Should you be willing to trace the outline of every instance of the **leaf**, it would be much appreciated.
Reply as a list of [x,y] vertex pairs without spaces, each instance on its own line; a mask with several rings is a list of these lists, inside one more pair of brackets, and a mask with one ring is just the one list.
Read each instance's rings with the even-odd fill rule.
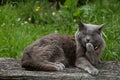
[[84,14],[84,9],[80,8],[78,8],[78,9],[74,11],[73,16],[75,17],[80,16],[83,12]]

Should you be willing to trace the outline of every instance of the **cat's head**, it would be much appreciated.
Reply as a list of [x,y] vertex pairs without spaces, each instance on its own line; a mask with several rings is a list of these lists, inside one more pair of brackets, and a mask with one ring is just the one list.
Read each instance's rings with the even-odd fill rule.
[[84,47],[86,47],[86,43],[92,43],[95,49],[97,49],[103,42],[102,35],[101,34],[102,28],[105,26],[103,24],[101,25],[85,24],[84,24],[80,22],[78,24],[79,27],[75,35],[76,41],[82,45]]

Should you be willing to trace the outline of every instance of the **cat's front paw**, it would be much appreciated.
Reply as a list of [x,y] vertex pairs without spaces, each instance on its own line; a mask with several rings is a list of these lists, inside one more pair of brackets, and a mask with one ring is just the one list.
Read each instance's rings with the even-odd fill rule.
[[65,66],[64,64],[60,63],[56,63],[57,67],[57,70],[60,71],[64,70]]
[[95,68],[93,69],[88,71],[89,73],[89,74],[93,75],[97,75],[99,72],[99,70]]
[[86,43],[87,52],[88,51],[94,51],[94,46],[90,43]]

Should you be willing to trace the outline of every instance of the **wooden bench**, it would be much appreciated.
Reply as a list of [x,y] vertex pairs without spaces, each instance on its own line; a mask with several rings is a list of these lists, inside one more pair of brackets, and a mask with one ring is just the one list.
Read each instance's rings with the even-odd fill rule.
[[21,64],[20,60],[11,58],[0,58],[0,80],[120,80],[120,62],[111,61],[105,62],[103,62],[96,67],[100,70],[100,73],[98,75],[94,76],[89,75],[88,73],[80,69],[76,68],[67,68],[63,71],[57,72],[52,72],[36,71],[28,71],[24,70],[21,66]]

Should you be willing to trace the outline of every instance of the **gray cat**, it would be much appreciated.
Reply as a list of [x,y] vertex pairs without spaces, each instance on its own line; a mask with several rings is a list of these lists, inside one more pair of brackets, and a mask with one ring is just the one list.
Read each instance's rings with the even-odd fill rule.
[[81,68],[87,71],[91,74],[94,75],[98,74],[99,71],[93,66],[96,65],[99,63],[99,59],[101,54],[103,51],[105,47],[105,42],[103,38],[102,39],[102,35],[101,33],[103,27],[104,27],[103,23],[102,25],[98,25],[86,24],[79,23],[79,28],[75,35],[76,45],[76,61],[75,63],[76,67]]
[[30,45],[24,50],[23,55],[21,62],[22,62],[22,67],[29,70],[36,70],[53,71],[58,71],[62,70],[66,67],[73,66],[75,66],[79,68],[83,69],[88,72],[92,75],[94,75],[98,74],[99,71],[93,66],[99,63],[99,58],[101,54],[105,47],[105,43],[102,37],[101,32],[103,25],[96,25],[88,24],[84,24],[80,22],[79,23],[79,28],[75,34],[75,38],[74,36],[62,35],[58,34],[54,34],[48,35],[36,41],[32,44]]

